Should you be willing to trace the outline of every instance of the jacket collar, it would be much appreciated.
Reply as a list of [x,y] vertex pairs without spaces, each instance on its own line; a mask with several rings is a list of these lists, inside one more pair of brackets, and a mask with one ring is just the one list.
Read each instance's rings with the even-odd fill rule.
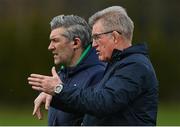
[[148,49],[146,44],[144,43],[142,44],[138,44],[131,46],[128,48],[123,50],[123,51],[116,49],[113,50],[112,56],[110,62],[111,63],[116,62],[114,61],[118,61],[132,54],[142,54],[148,57]]

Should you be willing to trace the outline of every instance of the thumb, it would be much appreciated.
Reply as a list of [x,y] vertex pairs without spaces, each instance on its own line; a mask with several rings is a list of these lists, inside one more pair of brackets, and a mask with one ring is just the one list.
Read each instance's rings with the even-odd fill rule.
[[51,70],[52,76],[54,77],[58,77],[58,75],[56,71],[54,65]]
[[52,96],[51,95],[47,95],[46,99],[45,108],[47,110],[48,110],[52,99]]
[[50,101],[47,100],[45,104],[45,109],[48,110],[50,105]]

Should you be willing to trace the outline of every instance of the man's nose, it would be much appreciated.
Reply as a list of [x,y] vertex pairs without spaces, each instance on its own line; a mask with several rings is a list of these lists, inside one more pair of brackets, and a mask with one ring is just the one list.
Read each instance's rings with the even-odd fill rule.
[[94,40],[93,39],[92,46],[93,47],[97,47],[97,42]]
[[53,42],[51,42],[48,47],[48,50],[52,50],[54,47],[52,43]]

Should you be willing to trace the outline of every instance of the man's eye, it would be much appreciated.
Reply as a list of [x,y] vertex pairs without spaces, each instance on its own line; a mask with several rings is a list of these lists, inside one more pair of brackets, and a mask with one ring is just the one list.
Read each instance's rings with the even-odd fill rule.
[[94,40],[98,40],[99,38],[99,36],[95,35],[93,37]]
[[52,39],[52,41],[56,43],[60,41],[59,39]]
[[56,39],[56,40],[53,41],[58,42],[60,41]]

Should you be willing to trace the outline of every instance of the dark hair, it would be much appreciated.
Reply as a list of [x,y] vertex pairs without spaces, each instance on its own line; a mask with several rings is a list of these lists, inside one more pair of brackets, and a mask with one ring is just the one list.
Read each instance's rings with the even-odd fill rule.
[[78,16],[74,15],[61,15],[54,17],[50,23],[51,27],[51,30],[61,27],[65,28],[66,30],[65,35],[69,40],[73,40],[75,37],[79,37],[82,43],[83,48],[86,48],[91,42],[91,30],[87,22],[82,18]]

